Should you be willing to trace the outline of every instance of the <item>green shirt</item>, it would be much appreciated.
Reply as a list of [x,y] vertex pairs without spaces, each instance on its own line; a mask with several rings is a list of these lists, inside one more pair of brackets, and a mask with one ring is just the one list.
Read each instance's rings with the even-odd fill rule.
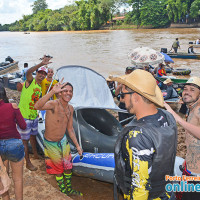
[[19,107],[23,117],[27,119],[33,120],[37,118],[38,115],[37,110],[34,109],[34,106],[37,101],[38,101],[41,94],[41,87],[33,78],[33,80],[30,85],[26,89],[26,82],[24,83],[21,94],[19,105]]

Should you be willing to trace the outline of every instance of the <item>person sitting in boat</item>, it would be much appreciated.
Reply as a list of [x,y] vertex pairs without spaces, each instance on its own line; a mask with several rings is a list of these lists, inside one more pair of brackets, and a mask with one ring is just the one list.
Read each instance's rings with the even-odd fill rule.
[[177,39],[173,42],[172,47],[174,49],[174,53],[177,53],[178,48],[180,48],[180,44],[178,40],[178,38],[175,38]]
[[166,93],[168,94],[164,97],[164,101],[165,100],[173,98],[177,98],[178,96],[177,92],[176,91],[173,87],[173,81],[169,78],[167,79],[163,82],[166,86],[167,85]]
[[[54,71],[53,68],[49,68],[46,66],[44,67],[48,68],[48,70],[46,78],[41,82],[42,95],[43,97],[46,93],[47,94],[48,91],[51,84],[51,86],[50,91],[58,81],[57,80],[53,80]],[[57,99],[56,98],[56,95],[53,95],[53,100]],[[52,81],[52,85],[51,83]]]
[[159,68],[157,74],[158,77],[167,76],[165,69],[165,68],[164,64],[160,63],[162,64],[159,64]]
[[189,45],[188,52],[190,54],[195,54],[194,50],[193,49],[193,45],[191,45],[190,47]]
[[107,84],[110,90],[113,97],[115,97],[115,89],[116,91],[115,81],[111,81],[111,79],[109,78],[106,79],[107,83]]

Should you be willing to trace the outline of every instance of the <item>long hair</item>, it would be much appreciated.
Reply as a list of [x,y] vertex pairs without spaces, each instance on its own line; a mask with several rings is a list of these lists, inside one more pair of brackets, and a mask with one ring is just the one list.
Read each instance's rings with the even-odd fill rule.
[[4,100],[5,103],[9,103],[8,97],[7,97],[5,89],[3,85],[1,83],[0,86],[0,101],[1,99]]

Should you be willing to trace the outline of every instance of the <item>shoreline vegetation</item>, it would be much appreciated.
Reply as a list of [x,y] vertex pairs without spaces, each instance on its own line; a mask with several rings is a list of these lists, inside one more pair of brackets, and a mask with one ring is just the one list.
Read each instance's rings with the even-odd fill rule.
[[62,8],[55,10],[48,9],[48,5],[45,0],[37,0],[31,5],[33,13],[29,15],[23,15],[21,19],[9,24],[0,25],[0,31],[20,31],[24,32],[35,31],[79,31],[109,29],[109,30],[140,29],[171,28],[169,27],[178,28],[191,28],[200,27],[200,16],[199,12],[200,8],[199,0],[184,1],[176,0],[137,0],[80,0],[71,5],[67,5]]

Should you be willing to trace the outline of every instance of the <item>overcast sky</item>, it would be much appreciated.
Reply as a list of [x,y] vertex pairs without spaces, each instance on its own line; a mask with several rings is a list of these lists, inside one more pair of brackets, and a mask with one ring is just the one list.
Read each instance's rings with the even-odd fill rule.
[[[21,19],[22,19],[22,16],[25,15],[32,14],[32,8],[31,6],[35,0],[0,0],[0,24],[9,24]],[[48,8],[53,10],[61,8],[68,4],[71,4],[75,1],[73,0],[46,0],[47,5],[48,3]]]

